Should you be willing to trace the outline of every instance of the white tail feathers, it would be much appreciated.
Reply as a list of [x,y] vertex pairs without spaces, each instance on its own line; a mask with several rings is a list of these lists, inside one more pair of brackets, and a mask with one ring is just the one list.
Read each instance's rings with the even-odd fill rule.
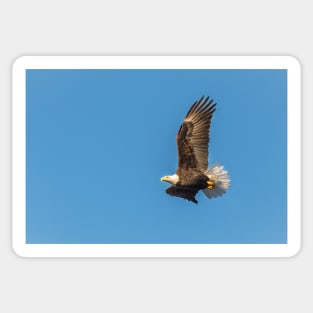
[[202,190],[207,197],[211,199],[212,198],[218,197],[222,195],[226,192],[230,185],[230,179],[226,170],[224,170],[224,166],[221,166],[217,163],[210,168],[206,170],[205,174],[210,180],[214,182],[214,187],[211,189],[207,188],[203,189]]

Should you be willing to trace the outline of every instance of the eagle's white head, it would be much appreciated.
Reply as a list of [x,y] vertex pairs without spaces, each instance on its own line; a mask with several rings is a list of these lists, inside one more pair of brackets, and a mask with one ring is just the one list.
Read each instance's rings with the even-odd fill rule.
[[168,182],[175,185],[176,184],[177,184],[179,180],[179,176],[176,174],[172,174],[174,175],[166,176],[162,177],[161,180],[162,181]]

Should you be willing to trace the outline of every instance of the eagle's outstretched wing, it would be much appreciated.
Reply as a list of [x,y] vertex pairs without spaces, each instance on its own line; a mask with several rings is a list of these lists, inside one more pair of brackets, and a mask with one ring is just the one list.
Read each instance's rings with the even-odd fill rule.
[[213,100],[209,101],[209,97],[206,98],[202,97],[197,101],[195,102],[188,112],[179,130],[176,138],[178,151],[178,167],[177,171],[178,175],[181,170],[198,169],[203,172],[208,169],[208,153],[209,133],[212,116],[215,110],[216,105]]
[[166,193],[172,196],[180,197],[186,199],[195,203],[199,203],[198,202],[195,198],[196,193],[197,195],[198,190],[185,188],[184,187],[172,185],[172,186],[166,189]]

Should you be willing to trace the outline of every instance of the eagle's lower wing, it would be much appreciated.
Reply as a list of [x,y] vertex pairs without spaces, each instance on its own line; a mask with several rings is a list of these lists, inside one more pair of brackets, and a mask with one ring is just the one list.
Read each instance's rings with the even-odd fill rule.
[[212,99],[210,102],[208,96],[205,100],[202,96],[197,102],[195,102],[188,112],[179,130],[176,138],[178,151],[178,170],[197,169],[204,171],[208,168],[208,153],[209,133],[212,116],[215,110],[215,104]]
[[198,190],[183,188],[185,187],[175,186],[174,185],[166,189],[166,193],[172,196],[180,197],[186,199],[195,203],[199,203],[198,202],[195,198],[196,193],[197,195]]

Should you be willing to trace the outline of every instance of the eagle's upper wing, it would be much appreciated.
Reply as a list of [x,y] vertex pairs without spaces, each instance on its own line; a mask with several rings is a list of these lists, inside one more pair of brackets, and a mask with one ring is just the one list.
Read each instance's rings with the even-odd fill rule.
[[191,201],[195,203],[199,203],[198,202],[195,198],[196,193],[197,195],[198,190],[185,188],[183,187],[173,185],[166,189],[166,193],[172,196],[183,198],[187,200]]
[[213,100],[209,101],[209,96],[205,100],[202,96],[198,101],[195,102],[188,112],[179,130],[176,138],[178,150],[178,172],[185,169],[198,169],[204,172],[208,167],[208,154],[209,132],[212,117],[216,105]]

